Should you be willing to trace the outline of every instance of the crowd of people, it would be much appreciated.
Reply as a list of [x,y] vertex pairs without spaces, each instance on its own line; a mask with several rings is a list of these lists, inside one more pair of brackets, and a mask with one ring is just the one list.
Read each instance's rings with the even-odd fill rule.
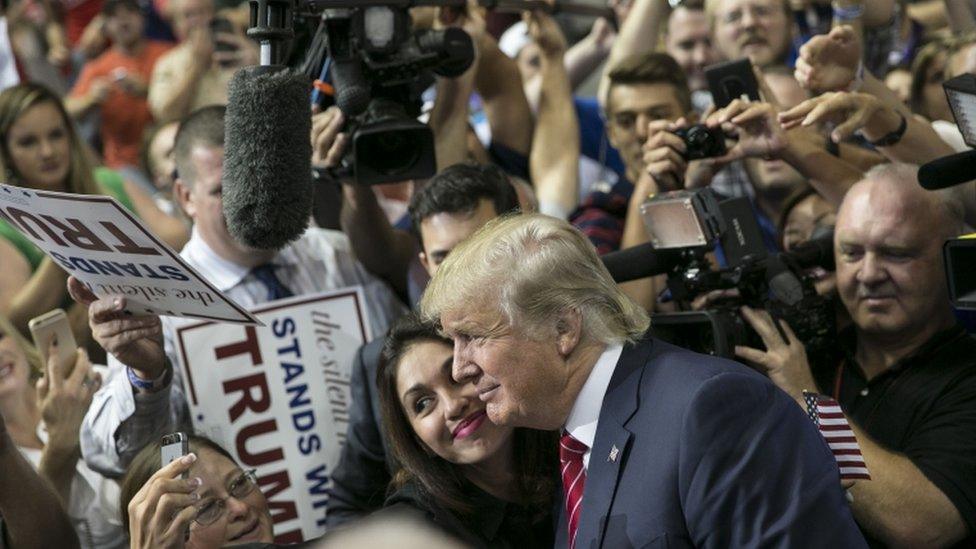
[[[279,250],[254,249],[230,234],[222,208],[228,85],[237,69],[259,63],[259,46],[247,36],[249,4],[238,0],[8,0],[0,20],[0,161],[4,183],[32,189],[113,197],[218,290],[247,310],[280,299],[359,286],[372,340],[357,350],[351,364],[349,425],[330,483],[323,538],[307,542],[346,547],[422,544],[433,547],[972,547],[976,541],[976,315],[952,307],[942,245],[976,228],[976,180],[935,192],[919,185],[919,166],[968,149],[942,83],[976,71],[976,2],[965,0],[594,0],[607,14],[594,20],[536,9],[518,13],[487,11],[472,0],[466,6],[410,8],[415,28],[459,27],[471,36],[475,60],[462,75],[432,78],[422,119],[433,132],[437,171],[431,178],[368,186],[338,168],[351,151],[350,116],[335,106],[308,103],[316,198],[305,233]],[[0,547],[213,547],[274,544],[276,531],[258,474],[193,424],[176,338],[187,317],[127,314],[125,295],[98,295],[0,218]],[[828,320],[812,342],[803,315],[776,310],[741,277],[721,287],[691,287],[674,279],[736,267],[725,244],[695,251],[696,264],[617,283],[601,257],[657,241],[651,204],[662,197],[747,203],[765,251],[778,259],[815,241],[833,244],[826,262],[794,273]],[[807,409],[811,392],[838,402],[871,479],[841,480],[838,462]],[[743,333],[726,353],[668,338],[655,325],[696,310],[732,315]],[[706,67],[747,58],[759,92],[717,105]],[[28,321],[56,308],[64,308],[78,348],[73,365],[59,362],[56,342],[32,342]],[[161,460],[161,435],[186,432],[189,453],[167,464]],[[701,159],[689,132],[717,134],[725,146]],[[392,538],[369,529],[376,520],[394,530]]]

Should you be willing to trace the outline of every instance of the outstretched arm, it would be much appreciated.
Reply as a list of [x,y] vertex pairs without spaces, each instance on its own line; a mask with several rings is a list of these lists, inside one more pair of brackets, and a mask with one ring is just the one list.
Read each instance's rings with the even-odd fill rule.
[[552,18],[542,12],[534,12],[529,20],[529,31],[541,51],[541,89],[538,113],[530,159],[530,174],[534,183],[542,212],[565,220],[577,206],[579,194],[579,177],[578,170],[580,151],[579,124],[574,106],[569,78],[563,62],[566,42],[559,27]]

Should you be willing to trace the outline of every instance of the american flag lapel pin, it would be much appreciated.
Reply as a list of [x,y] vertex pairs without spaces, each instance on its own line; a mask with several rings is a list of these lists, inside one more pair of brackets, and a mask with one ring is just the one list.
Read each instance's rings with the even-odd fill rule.
[[618,448],[614,445],[613,445],[611,449],[608,457],[608,461],[611,462],[616,462],[619,452]]

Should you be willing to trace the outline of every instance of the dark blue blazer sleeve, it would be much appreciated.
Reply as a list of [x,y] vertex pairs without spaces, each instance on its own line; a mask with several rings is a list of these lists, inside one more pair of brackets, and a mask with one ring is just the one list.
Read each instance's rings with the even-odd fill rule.
[[726,372],[706,380],[695,394],[683,420],[679,464],[679,494],[693,544],[697,547],[866,547],[865,542],[854,520],[840,485],[839,473],[832,455],[813,423],[795,401],[771,384],[746,373]]
[[376,389],[376,375],[384,338],[378,338],[357,351],[351,378],[351,392],[350,421],[347,431],[347,439],[342,451],[339,463],[333,474],[326,516],[327,529],[332,529],[348,522],[367,515],[383,506],[391,476],[387,461],[388,452],[382,431]]

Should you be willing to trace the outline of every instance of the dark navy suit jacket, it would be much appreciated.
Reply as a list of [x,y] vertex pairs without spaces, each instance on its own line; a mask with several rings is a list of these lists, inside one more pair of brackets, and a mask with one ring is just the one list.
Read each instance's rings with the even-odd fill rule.
[[[589,462],[576,543],[576,549],[648,547],[827,547],[833,549],[866,547],[843,494],[835,461],[813,423],[793,400],[764,377],[740,364],[687,351],[652,338],[624,347],[604,399]],[[563,512],[557,530],[557,547],[566,547],[566,524]]]

